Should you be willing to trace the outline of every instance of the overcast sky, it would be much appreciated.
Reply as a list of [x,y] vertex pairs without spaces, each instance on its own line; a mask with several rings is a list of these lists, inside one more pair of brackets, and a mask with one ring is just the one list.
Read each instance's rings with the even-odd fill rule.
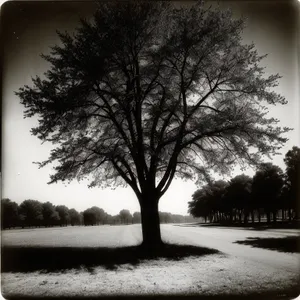
[[[23,2],[7,2],[1,10],[2,25],[4,41],[3,46],[2,115],[2,198],[8,198],[19,203],[26,199],[34,199],[44,202],[49,201],[56,205],[61,204],[81,211],[94,205],[101,207],[110,214],[116,214],[123,208],[128,209],[132,212],[140,210],[135,194],[129,188],[105,189],[88,189],[85,184],[74,181],[69,185],[60,184],[47,185],[52,166],[41,169],[31,162],[46,159],[52,146],[48,144],[41,145],[41,141],[30,135],[30,129],[35,125],[36,119],[23,119],[23,108],[14,94],[20,87],[31,83],[31,77],[43,74],[47,69],[48,65],[38,56],[42,53],[47,53],[50,46],[57,42],[56,29],[69,31],[74,29],[78,24],[79,17],[89,17],[94,7],[94,3],[84,2],[40,2],[31,3]],[[290,139],[282,150],[283,155],[272,158],[274,163],[284,168],[283,159],[284,154],[294,145],[300,146],[299,121],[299,102],[298,75],[299,71],[297,57],[297,18],[299,14],[299,6],[297,1],[275,1],[225,1],[221,3],[223,7],[230,7],[234,10],[236,17],[242,15],[247,18],[248,26],[244,33],[244,41],[248,43],[254,41],[260,54],[270,54],[263,62],[267,74],[278,73],[283,76],[277,89],[289,102],[286,106],[270,107],[270,115],[279,118],[281,125],[295,128],[286,136]],[[197,188],[193,182],[183,182],[176,179],[160,202],[159,210],[183,214],[187,213],[187,203],[191,200],[191,196]],[[250,170],[246,172],[252,175],[254,171]],[[232,175],[242,172],[238,170]]]

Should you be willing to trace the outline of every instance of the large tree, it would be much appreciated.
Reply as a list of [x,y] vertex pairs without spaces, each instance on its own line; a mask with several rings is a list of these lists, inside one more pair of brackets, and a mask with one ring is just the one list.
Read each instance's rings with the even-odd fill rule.
[[264,56],[259,56],[253,44],[245,45],[242,41],[242,33],[245,25],[243,20],[234,19],[230,10],[209,9],[201,2],[181,5],[166,1],[110,1],[100,3],[92,21],[81,20],[81,24],[73,34],[59,32],[60,44],[52,47],[50,54],[42,56],[51,66],[44,76],[33,78],[33,85],[21,88],[17,93],[26,109],[25,117],[38,116],[39,123],[31,132],[42,140],[51,142],[56,145],[48,160],[41,162],[40,167],[56,162],[50,182],[79,179],[92,175],[90,186],[127,184],[134,190],[141,207],[143,242],[145,246],[161,244],[158,209],[159,200],[166,192],[175,176],[200,180],[209,178],[209,170],[225,173],[231,169],[234,162],[256,164],[262,155],[274,154],[285,140],[281,135],[289,129],[276,126],[277,120],[266,116],[265,104],[286,104],[285,99],[271,89],[278,84],[279,75],[265,76],[260,63]]

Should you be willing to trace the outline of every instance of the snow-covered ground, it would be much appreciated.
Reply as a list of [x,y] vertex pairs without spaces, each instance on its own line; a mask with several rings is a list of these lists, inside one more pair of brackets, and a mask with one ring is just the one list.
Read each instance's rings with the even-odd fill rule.
[[[195,257],[190,257],[177,261],[173,261],[161,258],[156,260],[146,260],[137,265],[126,264],[120,266],[115,270],[107,270],[100,266],[94,268],[92,272],[85,270],[75,269],[49,273],[37,272],[24,273],[18,272],[2,273],[2,293],[6,296],[18,295],[29,296],[75,296],[126,295],[142,294],[146,295],[171,294],[223,295],[228,294],[246,295],[251,293],[275,291],[282,294],[286,290],[296,286],[299,282],[299,269],[300,255],[296,253],[286,253],[252,247],[233,243],[239,240],[244,240],[248,237],[277,237],[294,236],[299,233],[295,230],[270,230],[258,231],[233,228],[161,225],[162,238],[167,242],[181,244],[188,244],[217,249],[222,253]],[[37,229],[11,230],[2,232],[2,244],[9,246],[20,246],[53,247],[57,246],[80,247],[113,247],[135,245],[140,243],[142,239],[140,225],[123,226],[76,227]]]

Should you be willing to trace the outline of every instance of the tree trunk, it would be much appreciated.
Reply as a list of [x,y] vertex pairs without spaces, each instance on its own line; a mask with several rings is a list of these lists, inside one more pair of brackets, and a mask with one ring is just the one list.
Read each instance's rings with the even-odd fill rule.
[[276,223],[277,219],[277,211],[273,211],[273,222]]
[[252,208],[251,213],[251,217],[252,223],[253,225],[255,221],[254,218],[254,211]]
[[267,214],[267,224],[270,224],[271,220],[270,211],[267,211],[266,216]]
[[239,222],[241,225],[242,221],[242,214],[240,210],[239,212],[239,216],[238,214],[239,218]]
[[248,223],[248,219],[249,211],[248,210],[244,210],[244,224],[247,225]]
[[160,226],[160,222],[158,208],[158,200],[154,198],[151,198],[151,194],[146,196],[140,201],[141,207],[141,217],[142,231],[143,239],[142,246],[146,247],[147,249],[151,249],[159,247],[163,244],[161,238]]
[[288,209],[289,222],[291,222],[292,216],[291,208]]

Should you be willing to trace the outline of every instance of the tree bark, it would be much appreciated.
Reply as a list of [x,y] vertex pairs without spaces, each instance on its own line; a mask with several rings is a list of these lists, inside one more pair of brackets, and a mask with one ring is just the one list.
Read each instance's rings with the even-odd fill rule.
[[150,195],[146,195],[140,200],[141,212],[141,219],[142,231],[143,239],[142,246],[149,249],[157,248],[163,244],[161,238],[160,226],[160,222],[158,208],[158,199]]

